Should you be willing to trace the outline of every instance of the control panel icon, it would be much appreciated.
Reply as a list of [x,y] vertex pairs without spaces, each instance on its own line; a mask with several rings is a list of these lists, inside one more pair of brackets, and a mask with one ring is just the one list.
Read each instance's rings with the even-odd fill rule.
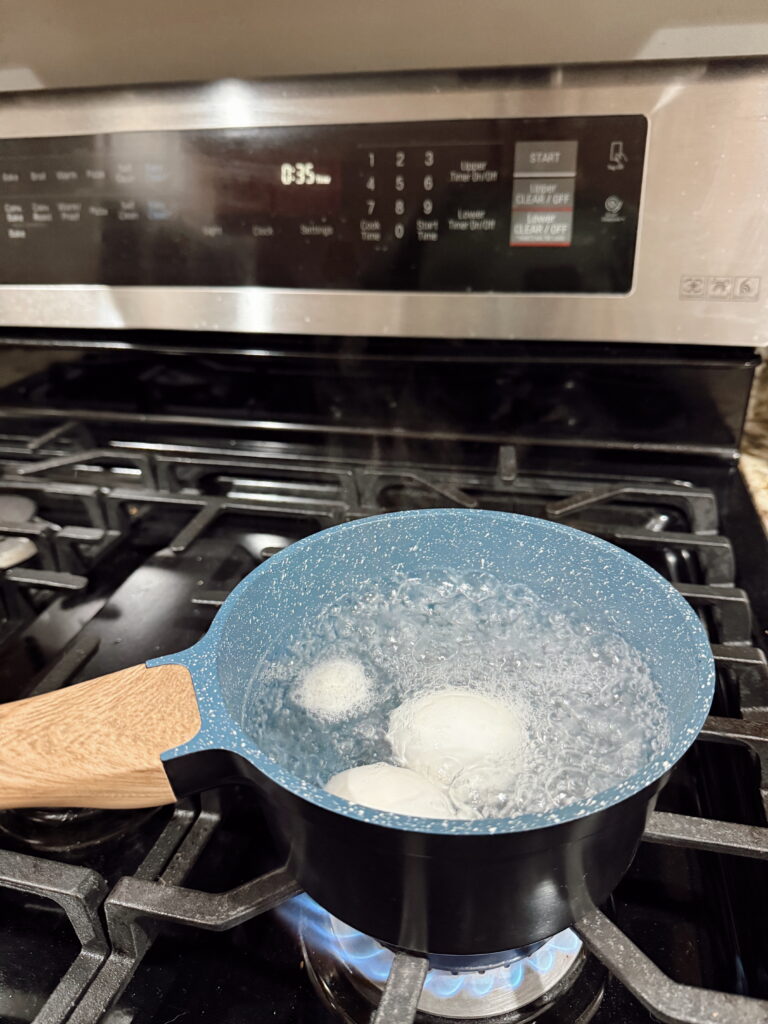
[[704,296],[706,288],[706,277],[697,275],[685,275],[681,278],[680,285],[680,293],[683,298],[695,298]]
[[708,280],[708,286],[707,293],[709,298],[730,299],[733,293],[733,278],[726,276],[710,276]]
[[623,170],[629,158],[624,150],[624,145],[622,140],[614,140],[610,142],[609,157],[607,168],[612,171],[618,171]]
[[751,301],[758,298],[760,289],[760,278],[755,276],[748,276],[744,277],[736,277],[734,285],[734,299],[742,301]]
[[761,280],[760,276],[741,276],[735,277],[720,275],[683,275],[680,280],[680,298],[701,298],[732,301],[756,301],[760,294]]

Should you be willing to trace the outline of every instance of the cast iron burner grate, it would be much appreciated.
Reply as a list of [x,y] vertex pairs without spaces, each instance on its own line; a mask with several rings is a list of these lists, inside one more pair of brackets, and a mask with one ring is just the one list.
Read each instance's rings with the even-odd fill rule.
[[[83,1024],[101,1019],[125,988],[152,943],[158,925],[181,925],[213,931],[228,930],[277,907],[301,892],[286,868],[278,868],[225,893],[209,893],[182,887],[183,880],[220,822],[213,794],[205,794],[198,806],[181,802],[136,876],[121,879],[107,895],[105,881],[92,870],[13,853],[0,852],[0,885],[54,901],[64,910],[81,945],[81,951],[36,1018],[37,1022]],[[573,926],[587,948],[659,1021],[680,1024],[764,1024],[768,1018],[768,1001],[678,984],[665,975],[602,911],[595,909]],[[768,829],[655,812],[643,839],[648,842],[730,854],[768,860]],[[411,1024],[428,968],[427,960],[401,952],[396,954],[374,1019],[377,1024]],[[768,729],[756,730],[764,744],[768,739]],[[101,911],[106,921],[106,934],[101,922]]]
[[[29,561],[0,573],[0,695],[10,698],[48,690],[156,653],[156,636],[128,635],[116,611],[130,608],[148,573],[174,579],[156,614],[168,618],[167,650],[180,649],[204,632],[219,603],[244,574],[275,551],[327,524],[405,507],[485,507],[552,517],[622,545],[665,574],[696,609],[709,630],[720,679],[715,709],[694,749],[695,763],[674,773],[706,771],[709,750],[748,752],[760,771],[754,823],[722,820],[699,800],[678,802],[693,813],[658,812],[651,816],[640,856],[659,849],[764,863],[768,858],[768,668],[762,651],[753,645],[750,598],[735,586],[734,544],[720,532],[720,512],[713,488],[653,474],[628,473],[626,459],[618,471],[518,468],[514,447],[483,437],[483,456],[455,463],[390,453],[375,463],[340,444],[334,452],[303,437],[278,443],[256,430],[252,439],[223,443],[215,437],[178,440],[168,423],[149,424],[144,434],[132,418],[133,437],[104,435],[110,417],[46,416],[44,427],[38,410],[17,408],[5,421],[0,443],[0,495],[24,496],[36,503],[37,520],[23,526],[38,551]],[[286,867],[273,868],[221,892],[205,891],[218,875],[204,868],[211,845],[231,842],[217,790],[153,820],[138,862],[126,870],[96,843],[82,863],[64,863],[58,851],[25,845],[21,828],[11,843],[1,831],[0,894],[20,894],[19,914],[53,903],[64,912],[76,939],[76,953],[35,1007],[39,1024],[86,1024],[105,1019],[142,975],[153,949],[190,931],[235,933],[300,893]],[[655,1019],[680,1024],[755,1024],[768,1022],[768,1001],[673,980],[638,943],[624,913],[613,908],[589,913],[574,925],[587,950]],[[425,960],[398,951],[373,1019],[379,1024],[411,1024],[428,968]],[[0,537],[19,536],[19,524],[0,523]]]

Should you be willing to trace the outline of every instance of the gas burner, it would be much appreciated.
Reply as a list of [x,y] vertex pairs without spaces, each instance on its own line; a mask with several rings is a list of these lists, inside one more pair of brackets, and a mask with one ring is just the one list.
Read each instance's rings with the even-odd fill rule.
[[99,847],[114,839],[121,840],[138,829],[158,812],[158,808],[134,810],[106,810],[79,808],[59,809],[31,808],[0,812],[0,839],[11,839],[22,848],[31,852],[73,855]]
[[33,558],[38,552],[37,547],[30,538],[23,536],[17,536],[0,539],[0,570],[13,568]]
[[0,494],[0,522],[9,523],[17,523],[28,522],[35,516],[37,509],[36,503],[26,496],[13,494]]
[[[38,550],[31,538],[23,535],[0,537],[0,570],[12,568],[27,561],[35,556]],[[0,524],[20,525],[31,521],[37,512],[37,507],[34,501],[24,495],[10,494],[0,494]]]
[[[478,957],[430,956],[430,966],[418,1005],[417,1022],[494,1020],[517,1024],[529,1021],[588,1021],[597,1008],[602,994],[603,971],[591,968],[589,985],[582,985],[577,1001],[579,1015],[570,1016],[560,1002],[580,978],[587,960],[580,938],[571,930],[565,930],[549,939],[525,948]],[[328,913],[304,894],[290,901],[278,912],[291,927],[298,929],[307,968],[317,989],[334,1010],[353,1023],[368,1021],[371,1010],[377,1005],[394,959],[393,952],[372,938],[348,926]],[[556,1016],[549,1013],[556,1005],[560,1008]]]

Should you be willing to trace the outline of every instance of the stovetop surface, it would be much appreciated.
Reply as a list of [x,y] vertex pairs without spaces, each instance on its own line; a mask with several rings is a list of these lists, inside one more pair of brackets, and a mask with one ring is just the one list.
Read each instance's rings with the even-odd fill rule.
[[[345,376],[321,359],[314,391],[305,356],[294,379],[281,360],[266,362],[269,375],[283,379],[281,396],[259,402],[264,375],[258,362],[252,369],[148,355],[96,358],[56,368],[0,394],[0,539],[29,537],[37,554],[0,571],[0,700],[28,696],[183,648],[202,636],[230,587],[271,553],[323,526],[383,510],[461,505],[547,516],[602,536],[641,557],[674,583],[696,608],[708,629],[719,669],[713,716],[768,722],[768,671],[763,653],[768,547],[735,462],[725,454],[739,411],[718,417],[706,445],[673,444],[658,422],[640,437],[638,402],[629,403],[624,434],[619,394],[613,400],[610,431],[595,385],[597,412],[589,411],[590,376],[583,364],[571,388],[552,371],[537,393],[521,370],[528,398],[527,421],[508,375],[489,360],[472,398],[461,396],[453,366],[439,424],[418,408],[419,376],[409,368],[409,413],[390,364],[382,386],[380,367],[364,360]],[[210,920],[231,924],[244,907],[271,905],[280,879],[257,891],[250,882],[280,867],[254,794],[245,786],[222,788],[176,806],[149,811],[0,812],[0,1022],[216,1022],[338,1020],[313,988],[296,935],[270,910],[216,932]],[[665,813],[759,828],[767,825],[756,748],[742,743],[698,741],[675,770],[657,805],[658,816],[627,875],[604,910],[642,952],[677,983],[768,999],[768,867],[763,859],[710,852],[714,843],[673,840]],[[166,896],[179,885],[206,893],[237,892],[214,909],[209,900],[147,923],[135,909],[159,884]],[[656,1019],[612,972],[593,1020],[598,1024],[633,1024]],[[3,497],[22,494],[36,502],[32,521],[3,521]],[[732,375],[732,397],[745,369],[734,355],[716,370]],[[695,405],[723,411],[728,404],[718,392]],[[737,830],[724,845],[722,830],[713,848],[736,848],[745,836]],[[664,414],[670,431],[680,419],[679,403]],[[597,360],[596,376],[609,381],[610,361]],[[366,404],[360,394],[369,383],[376,395]],[[478,390],[493,415],[478,410]]]

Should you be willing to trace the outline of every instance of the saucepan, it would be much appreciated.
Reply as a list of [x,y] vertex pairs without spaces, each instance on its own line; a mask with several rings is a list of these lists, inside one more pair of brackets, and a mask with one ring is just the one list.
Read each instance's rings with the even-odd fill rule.
[[[188,650],[61,690],[0,707],[0,807],[53,806],[136,807],[159,805],[225,781],[245,780],[256,786],[269,826],[303,888],[322,906],[345,923],[393,947],[424,953],[471,955],[519,948],[557,933],[610,895],[634,858],[649,813],[669,773],[698,735],[709,709],[714,689],[714,665],[705,631],[687,602],[657,572],[623,550],[581,531],[539,519],[491,511],[446,509],[402,512],[358,520],[321,531],[278,552],[244,579],[225,601],[206,636]],[[664,745],[633,774],[597,796],[550,812],[480,820],[427,819],[371,809],[345,801],[305,778],[282,758],[280,738],[296,747],[296,721],[286,712],[269,665],[301,635],[308,635],[324,609],[364,593],[379,581],[450,570],[460,573],[479,566],[500,580],[527,586],[551,604],[566,602],[619,635],[646,660],[670,721]]]

